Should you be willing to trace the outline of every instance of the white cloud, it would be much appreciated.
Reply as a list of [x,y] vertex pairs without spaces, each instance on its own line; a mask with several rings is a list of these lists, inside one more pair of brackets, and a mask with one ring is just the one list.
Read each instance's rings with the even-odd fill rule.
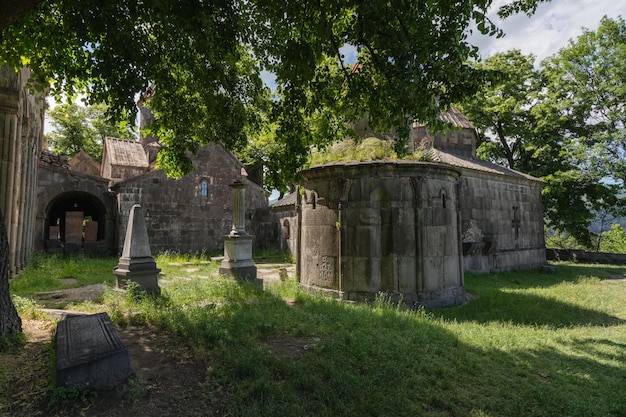
[[613,18],[620,16],[626,17],[626,1],[620,0],[553,0],[547,3],[541,3],[535,14],[529,17],[524,14],[514,15],[503,21],[497,17],[496,10],[503,1],[495,1],[493,11],[489,13],[489,17],[506,33],[505,37],[498,39],[474,33],[470,38],[470,42],[479,47],[481,56],[485,58],[499,52],[503,52],[513,49],[519,49],[525,54],[534,54],[538,62],[567,46],[570,39],[574,39],[580,35],[583,27],[592,30],[596,30],[603,15]]

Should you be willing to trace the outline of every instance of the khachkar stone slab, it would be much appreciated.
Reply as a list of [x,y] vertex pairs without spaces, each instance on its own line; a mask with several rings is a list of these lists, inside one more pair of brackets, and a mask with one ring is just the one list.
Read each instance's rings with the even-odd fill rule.
[[57,324],[56,342],[57,362],[56,366],[57,374],[57,385],[70,388],[103,390],[114,388],[120,384],[126,382],[134,373],[130,365],[128,352],[107,313],[103,312],[99,314],[68,317]]
[[83,221],[84,213],[81,211],[67,211],[65,217],[65,240],[66,244],[82,244],[83,238]]
[[84,240],[85,242],[90,241],[97,241],[98,233],[98,222],[96,221],[89,221],[84,223]]
[[117,288],[126,288],[128,280],[136,283],[140,289],[150,293],[160,293],[157,277],[160,270],[156,265],[155,261],[151,254],[146,224],[141,206],[138,203],[131,208],[122,255],[118,263],[113,272],[117,277]]

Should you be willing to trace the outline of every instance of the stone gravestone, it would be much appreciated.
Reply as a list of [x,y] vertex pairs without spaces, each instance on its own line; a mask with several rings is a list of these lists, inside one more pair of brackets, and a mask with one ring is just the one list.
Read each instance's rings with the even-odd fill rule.
[[87,242],[97,241],[98,237],[98,222],[96,221],[89,221],[85,223],[84,227],[84,231],[85,235],[84,240]]
[[90,315],[73,316],[60,321],[57,326],[56,340],[57,362],[57,385],[70,388],[104,390],[113,388],[126,381],[135,374],[131,368],[128,352],[106,312]]
[[49,226],[49,240],[54,240],[58,241],[60,238],[60,226],[55,226]]
[[141,205],[135,204],[131,209],[123,249],[122,256],[119,261],[113,272],[117,277],[117,284],[118,288],[125,288],[128,280],[135,282],[141,290],[151,293],[160,293],[157,278],[160,269],[156,267],[155,261],[151,254],[146,225]]
[[81,250],[83,238],[83,221],[84,213],[81,211],[67,211],[65,217],[65,231],[64,235],[65,239],[64,245],[66,253],[77,253]]
[[88,255],[100,253],[100,242],[98,242],[98,221],[86,221],[84,225],[84,232],[83,253]]
[[63,248],[61,244],[60,237],[60,226],[56,225],[54,226],[49,226],[49,237],[46,243],[46,249],[48,253],[63,253]]

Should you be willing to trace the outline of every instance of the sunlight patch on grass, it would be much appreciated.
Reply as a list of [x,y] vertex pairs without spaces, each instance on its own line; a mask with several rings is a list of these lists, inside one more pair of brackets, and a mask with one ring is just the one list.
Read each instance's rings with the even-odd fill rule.
[[[39,292],[60,290],[64,288],[106,283],[112,285],[115,281],[112,271],[117,262],[117,258],[90,258],[83,256],[68,256],[37,254],[31,260],[27,266],[10,284],[12,294],[29,295]],[[72,283],[68,284],[69,277]]]

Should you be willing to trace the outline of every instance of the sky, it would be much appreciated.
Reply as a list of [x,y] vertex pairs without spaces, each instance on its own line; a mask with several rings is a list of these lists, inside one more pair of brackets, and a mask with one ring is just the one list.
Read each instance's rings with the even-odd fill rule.
[[549,2],[540,4],[535,14],[529,17],[524,14],[515,15],[502,21],[497,17],[496,12],[498,6],[507,1],[501,0],[495,0],[493,10],[488,15],[496,25],[505,32],[505,37],[498,39],[477,34],[470,36],[470,42],[479,47],[479,53],[483,59],[499,52],[505,52],[512,49],[520,49],[523,54],[535,54],[537,64],[545,58],[552,55],[562,48],[567,47],[569,40],[577,38],[582,32],[582,27],[595,32],[603,15],[613,18],[620,16],[626,18],[626,0],[553,0]]

